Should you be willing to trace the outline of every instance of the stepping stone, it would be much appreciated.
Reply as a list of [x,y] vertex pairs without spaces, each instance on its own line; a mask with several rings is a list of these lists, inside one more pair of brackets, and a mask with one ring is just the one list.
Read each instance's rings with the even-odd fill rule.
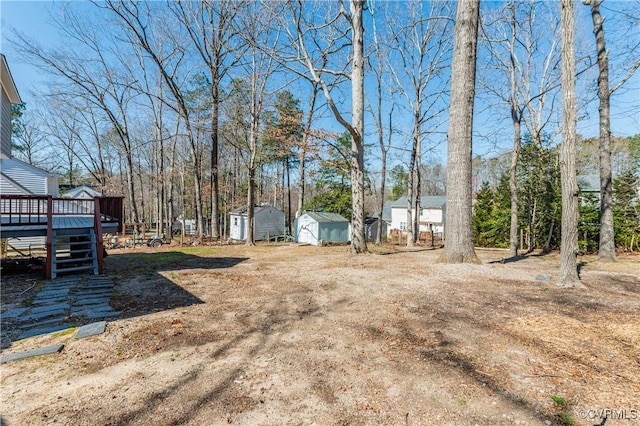
[[80,290],[75,293],[76,295],[93,294],[109,294],[113,293],[113,289],[111,288],[99,288],[95,289],[90,289]]
[[62,318],[66,316],[67,309],[58,309],[56,310],[52,310],[36,313],[29,313],[20,317],[20,321],[23,322],[42,319],[53,316],[58,316]]
[[536,276],[536,280],[539,281],[549,281],[551,280],[551,276],[550,275],[546,275],[540,274]]
[[53,303],[66,301],[69,297],[66,295],[61,295],[63,296],[53,297],[40,298],[36,298],[31,302],[35,305],[40,305],[53,304]]
[[57,325],[66,322],[66,317],[59,316],[46,319],[42,319],[34,323],[24,323],[19,325],[19,328],[23,330],[31,329],[35,327],[41,327],[50,325],[55,324]]
[[100,297],[85,297],[76,299],[76,300],[73,304],[73,306],[83,306],[87,305],[106,304],[110,301],[110,296],[102,296]]
[[100,334],[104,333],[106,326],[106,321],[100,321],[83,326],[78,329],[75,335],[75,338],[82,338]]
[[19,340],[35,336],[53,333],[58,331],[65,330],[71,328],[69,324],[63,324],[55,326],[40,328],[36,328],[24,331],[20,336],[16,339]]
[[31,308],[30,314],[37,314],[50,311],[55,311],[59,310],[63,311],[68,309],[70,308],[70,304],[65,302],[66,303],[61,303],[49,305],[38,306]]
[[61,344],[57,344],[37,349],[20,352],[12,354],[4,355],[0,357],[0,363],[3,363],[11,361],[16,360],[37,356],[52,354],[60,352],[65,346]]
[[108,309],[110,310],[98,311],[91,311],[86,313],[85,318],[91,319],[106,318],[110,317],[119,316],[121,312],[117,311],[112,310],[114,309]]
[[70,290],[67,286],[67,288],[55,289],[46,289],[41,291],[37,293],[36,297],[41,298],[51,297],[58,296],[67,296]]
[[28,308],[22,307],[21,308],[17,308],[9,309],[4,312],[0,313],[0,318],[5,319],[10,319],[19,317],[21,314],[28,310]]

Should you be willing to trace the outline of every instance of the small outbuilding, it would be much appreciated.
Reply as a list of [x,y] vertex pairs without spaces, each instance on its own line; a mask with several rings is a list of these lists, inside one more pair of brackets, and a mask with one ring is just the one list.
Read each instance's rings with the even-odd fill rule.
[[337,213],[317,212],[306,212],[296,219],[295,226],[295,241],[298,243],[305,243],[313,245],[321,245],[324,243],[348,243],[350,240],[350,221]]
[[[271,206],[256,206],[254,209],[254,227],[253,231],[254,237],[254,241],[261,241],[285,235],[285,214],[280,210]],[[230,212],[230,239],[243,241],[247,239],[248,223],[247,207],[244,206]]]

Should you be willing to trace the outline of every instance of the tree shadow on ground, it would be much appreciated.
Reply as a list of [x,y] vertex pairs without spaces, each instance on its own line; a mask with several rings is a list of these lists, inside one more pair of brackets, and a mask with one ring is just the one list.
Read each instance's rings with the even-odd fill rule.
[[165,251],[150,253],[128,253],[109,256],[105,263],[105,270],[108,277],[113,279],[115,286],[110,305],[122,314],[117,318],[130,318],[187,306],[204,303],[201,299],[191,293],[176,283],[172,273],[183,270],[196,269],[214,270],[231,268],[248,259],[241,257],[203,257],[178,251]]
[[[258,406],[264,402],[246,394],[238,385],[237,379],[243,372],[249,362],[271,346],[280,344],[278,338],[273,340],[274,335],[278,336],[295,328],[297,323],[318,314],[321,309],[317,306],[305,307],[301,310],[287,302],[285,297],[274,303],[265,307],[264,316],[256,312],[237,318],[244,329],[241,333],[220,338],[220,345],[207,356],[212,362],[226,356],[231,352],[240,350],[235,364],[229,368],[220,368],[214,383],[194,399],[184,403],[182,411],[173,413],[166,421],[168,425],[181,425],[193,420],[203,410],[215,405],[224,405],[222,412],[226,412],[226,421],[231,424],[235,415],[254,406]],[[121,426],[144,421],[170,399],[177,398],[203,378],[210,363],[202,363],[186,372],[174,382],[146,396],[143,404],[110,421],[115,426]],[[303,288],[288,292],[286,297],[294,297],[308,294],[311,289]]]
[[[221,269],[230,268],[248,259],[240,257],[203,257],[178,251],[164,251],[160,252],[138,252],[110,255],[105,260],[105,277],[113,281],[114,287],[108,304],[114,310],[103,315],[95,311],[95,305],[86,306],[85,313],[67,317],[53,324],[48,317],[30,322],[29,327],[40,328],[40,322],[47,325],[77,327],[103,320],[110,321],[141,316],[162,311],[204,303],[201,299],[189,292],[165,275],[177,271],[188,269]],[[28,272],[21,270],[13,274],[3,273],[3,301],[10,301],[13,308],[28,307],[45,283],[41,278],[41,271],[35,270]],[[2,342],[1,349],[6,349],[21,333],[21,328],[26,324],[19,322],[19,318],[11,319],[2,318]],[[69,291],[69,301],[73,300],[77,289],[86,278],[78,275],[78,284]],[[75,275],[66,275],[59,276],[60,280],[68,280]],[[43,334],[47,334],[47,327],[42,326]]]

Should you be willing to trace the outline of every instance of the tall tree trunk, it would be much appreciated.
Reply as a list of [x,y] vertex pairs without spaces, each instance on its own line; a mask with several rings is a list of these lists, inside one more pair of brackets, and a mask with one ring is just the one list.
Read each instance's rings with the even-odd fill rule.
[[286,161],[286,175],[287,183],[286,181],[287,193],[287,205],[286,209],[287,213],[286,212],[287,224],[287,232],[290,236],[292,233],[292,228],[291,221],[292,217],[291,212],[292,205],[291,198],[291,193],[290,170],[290,161],[288,156],[285,161]]
[[312,82],[312,89],[311,96],[309,100],[309,108],[299,153],[298,157],[299,161],[299,188],[296,213],[295,214],[296,219],[302,214],[305,199],[306,169],[306,157],[309,141],[317,97],[319,86],[318,82]]
[[352,82],[352,129],[351,174],[352,202],[353,206],[351,252],[362,253],[367,251],[365,232],[365,219],[364,202],[365,198],[364,171],[364,50],[364,36],[363,9],[365,1],[361,0],[350,0],[353,53],[351,78]]
[[518,106],[517,93],[516,58],[515,54],[516,34],[517,29],[516,20],[516,8],[514,2],[511,5],[511,23],[510,56],[510,76],[511,90],[510,94],[511,114],[512,121],[514,128],[514,139],[510,170],[510,178],[509,182],[511,202],[510,211],[510,234],[509,255],[515,258],[518,254],[518,199],[517,176],[517,168],[521,143],[521,121],[522,115]]
[[599,10],[600,0],[590,0],[590,4],[596,42],[597,60],[599,69],[598,84],[599,106],[599,121],[600,143],[599,153],[600,173],[600,232],[598,261],[616,262],[614,231],[613,210],[613,197],[611,155],[610,106],[609,72],[608,53],[606,49],[603,19]]
[[216,72],[212,69],[212,74],[214,77],[214,81],[212,81],[211,90],[212,109],[211,116],[211,216],[211,236],[215,240],[220,239],[219,197],[219,139],[218,135],[219,123],[219,109],[220,105],[219,94],[219,86],[220,82]]
[[570,287],[581,286],[577,270],[577,261],[578,239],[577,231],[578,219],[578,192],[576,174],[575,156],[577,119],[576,114],[575,85],[574,21],[574,7],[573,0],[561,0],[562,63],[561,72],[561,80],[563,99],[563,118],[562,129],[563,139],[560,152],[560,167],[561,175],[562,209],[560,267],[558,285],[562,287]]
[[247,201],[247,215],[246,240],[246,246],[255,246],[254,233],[255,219],[254,221],[255,207],[255,194],[256,184],[255,180],[256,170],[255,164],[250,164],[248,168],[248,178]]
[[415,199],[414,236],[414,242],[419,242],[420,230],[420,218],[421,206],[422,184],[422,178],[421,174],[422,164],[421,159],[422,155],[421,150],[421,139],[420,135],[417,142],[416,151],[416,165],[415,188]]
[[472,148],[472,134],[475,87],[476,54],[479,13],[479,0],[462,0],[458,2],[455,23],[454,48],[451,75],[451,88],[448,135],[447,184],[446,203],[445,246],[439,262],[450,263],[479,262],[473,245],[472,226],[472,164],[471,160]]
[[414,190],[415,186],[415,181],[416,159],[417,133],[416,128],[419,124],[417,119],[414,124],[414,129],[413,142],[410,160],[408,173],[407,196],[406,230],[407,234],[406,243],[407,247],[414,247],[414,223],[415,219],[414,208],[415,203],[414,200],[415,194]]

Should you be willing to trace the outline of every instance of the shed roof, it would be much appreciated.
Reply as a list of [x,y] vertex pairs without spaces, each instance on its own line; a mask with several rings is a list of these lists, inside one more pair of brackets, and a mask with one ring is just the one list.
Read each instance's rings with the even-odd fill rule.
[[[230,211],[231,216],[232,215],[243,216],[246,216],[248,210],[247,206],[243,206]],[[254,215],[264,210],[271,209],[275,209],[273,210],[281,211],[280,210],[274,207],[268,205],[266,206],[260,205],[256,205],[254,208]]]
[[91,187],[86,185],[82,185],[71,189],[64,193],[61,197],[70,198],[91,198],[103,196],[100,192]]
[[307,215],[316,221],[321,223],[336,222],[348,222],[350,221],[337,213],[325,212],[305,212],[304,215]]

